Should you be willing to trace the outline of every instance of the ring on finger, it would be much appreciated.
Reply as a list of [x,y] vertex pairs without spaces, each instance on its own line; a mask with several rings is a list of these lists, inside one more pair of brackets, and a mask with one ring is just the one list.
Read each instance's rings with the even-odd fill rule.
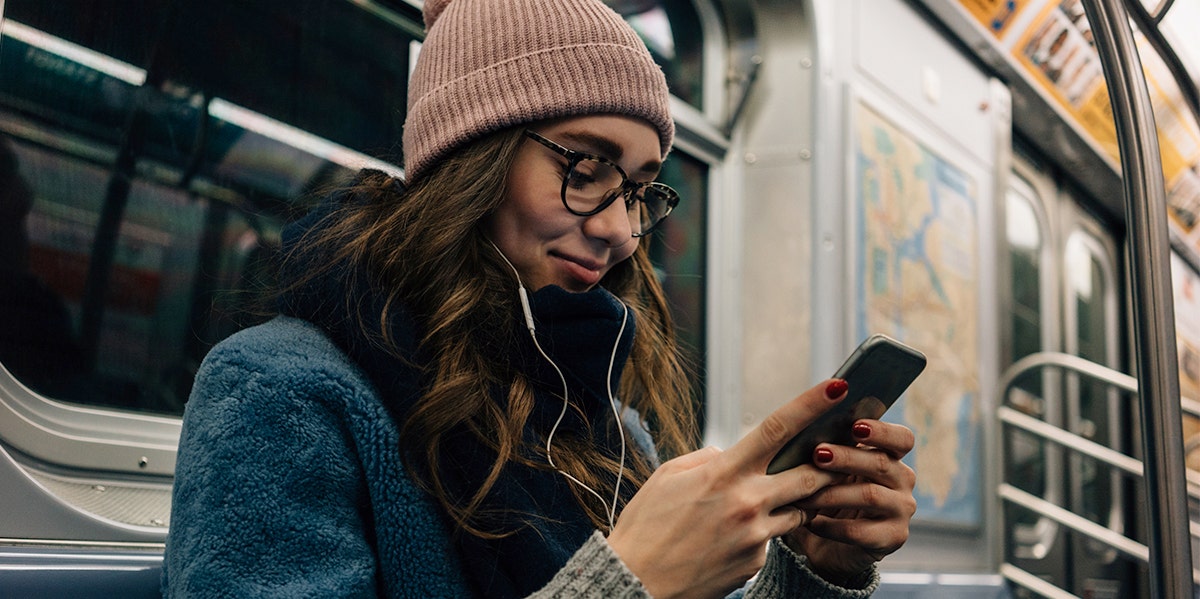
[[811,514],[806,509],[794,506],[798,513],[800,517],[800,523],[796,526],[800,527],[804,526],[811,522],[812,518]]

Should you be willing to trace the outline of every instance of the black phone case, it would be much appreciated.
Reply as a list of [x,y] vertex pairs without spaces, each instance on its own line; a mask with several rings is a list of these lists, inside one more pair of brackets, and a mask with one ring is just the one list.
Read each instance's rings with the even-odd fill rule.
[[834,376],[848,382],[847,397],[812,423],[787,443],[770,462],[766,473],[773,474],[810,462],[816,446],[821,443],[828,443],[852,446],[856,444],[852,437],[851,428],[854,422],[862,418],[877,419],[891,406],[924,369],[927,359],[921,352],[884,335],[876,334],[864,341],[851,355]]

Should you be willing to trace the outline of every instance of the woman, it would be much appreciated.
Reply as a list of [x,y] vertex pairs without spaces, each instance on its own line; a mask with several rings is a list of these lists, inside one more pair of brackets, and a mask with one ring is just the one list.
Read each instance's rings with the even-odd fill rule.
[[820,445],[813,464],[768,476],[765,467],[785,441],[846,394],[844,381],[828,380],[786,404],[733,448],[691,451],[695,436],[686,375],[674,343],[670,316],[640,237],[650,233],[678,200],[673,190],[653,181],[674,137],[665,79],[634,31],[597,0],[455,0],[425,2],[426,40],[412,78],[404,143],[407,184],[369,170],[286,233],[280,318],[230,337],[206,357],[184,417],[164,578],[165,591],[176,596],[721,597],[756,577],[746,596],[863,597],[877,584],[873,563],[904,543],[913,510],[913,473],[899,461],[914,443],[909,429],[872,420],[855,423],[860,448]]

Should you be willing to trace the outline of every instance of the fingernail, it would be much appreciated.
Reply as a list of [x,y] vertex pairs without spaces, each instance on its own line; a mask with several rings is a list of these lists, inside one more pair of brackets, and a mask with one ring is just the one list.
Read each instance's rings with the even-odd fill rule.
[[864,439],[870,436],[871,432],[871,428],[868,424],[859,422],[853,425],[852,432],[855,437],[860,439]]
[[830,399],[836,399],[842,396],[848,390],[848,384],[845,380],[839,379],[833,379],[827,386],[825,390],[826,396]]
[[832,450],[823,447],[817,449],[815,452],[815,460],[819,463],[824,464],[828,464],[832,462],[834,456]]

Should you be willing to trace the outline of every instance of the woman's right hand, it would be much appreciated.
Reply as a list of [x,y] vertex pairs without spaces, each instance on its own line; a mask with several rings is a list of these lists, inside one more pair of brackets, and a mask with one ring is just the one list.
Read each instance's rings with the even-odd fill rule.
[[805,513],[790,505],[840,480],[843,476],[805,465],[772,475],[765,474],[768,463],[790,439],[845,396],[845,383],[829,380],[805,392],[767,416],[761,424],[725,452],[711,446],[668,461],[651,476],[624,509],[608,539],[609,545],[656,599],[679,597],[722,597],[742,585],[765,565],[767,541],[802,526]]

